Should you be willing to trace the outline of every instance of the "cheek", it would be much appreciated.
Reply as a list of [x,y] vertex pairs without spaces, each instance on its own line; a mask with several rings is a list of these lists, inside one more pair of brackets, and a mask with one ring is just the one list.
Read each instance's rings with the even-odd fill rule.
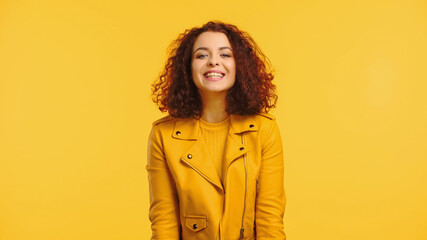
[[235,77],[236,73],[236,67],[235,63],[231,63],[233,64],[230,64],[229,69],[230,74],[234,75],[232,76]]
[[235,83],[236,79],[236,70],[235,65],[230,65],[229,69],[229,73],[231,81],[230,82],[230,83],[232,87]]
[[191,67],[193,77],[194,76],[196,76],[200,74],[201,64],[196,62],[194,62],[195,63],[192,63]]
[[235,73],[236,71],[236,63],[233,59],[233,61],[230,61],[228,65],[229,69],[229,71]]
[[191,69],[193,76],[196,71],[196,67],[194,62],[192,62],[191,65]]
[[199,69],[197,63],[192,63],[191,69],[192,73],[191,72],[192,81],[196,86],[198,88],[200,87],[200,83],[201,79],[200,81]]

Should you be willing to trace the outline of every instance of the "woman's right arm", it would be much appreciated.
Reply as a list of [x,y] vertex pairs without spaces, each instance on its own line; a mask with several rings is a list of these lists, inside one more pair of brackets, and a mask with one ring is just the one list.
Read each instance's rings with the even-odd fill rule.
[[148,172],[149,187],[150,195],[150,203],[149,218],[151,222],[152,234],[151,240],[166,240],[180,239],[180,222],[178,201],[176,192],[176,188],[165,157],[163,149],[163,142],[157,125],[154,125],[151,131],[148,143],[147,156],[148,154],[147,164],[146,168]]

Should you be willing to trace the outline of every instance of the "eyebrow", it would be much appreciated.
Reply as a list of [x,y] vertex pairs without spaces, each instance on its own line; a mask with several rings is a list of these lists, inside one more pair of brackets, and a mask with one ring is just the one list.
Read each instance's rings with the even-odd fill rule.
[[[204,47],[200,47],[196,49],[193,54],[194,54],[199,50],[210,50],[208,48]],[[229,49],[231,51],[233,50],[229,47],[220,47],[219,50]]]

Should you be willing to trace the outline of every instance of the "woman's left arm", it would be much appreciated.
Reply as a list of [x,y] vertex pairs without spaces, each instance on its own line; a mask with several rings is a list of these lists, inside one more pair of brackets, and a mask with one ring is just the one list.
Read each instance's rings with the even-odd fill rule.
[[284,189],[284,174],[283,151],[282,143],[279,129],[275,120],[272,120],[260,130],[262,144],[262,153],[261,166],[258,181],[256,203],[255,209],[256,213],[256,240],[285,240],[286,238],[283,228],[283,215],[284,215],[286,199]]

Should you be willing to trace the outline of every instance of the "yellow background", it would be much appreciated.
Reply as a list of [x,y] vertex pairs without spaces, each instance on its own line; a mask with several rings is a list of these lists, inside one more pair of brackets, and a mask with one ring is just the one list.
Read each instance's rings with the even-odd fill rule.
[[427,233],[427,2],[422,0],[378,1],[223,1],[94,1],[1,0],[0,5],[0,240],[149,239],[148,201],[147,178],[145,167],[147,140],[152,121],[162,116],[150,99],[150,85],[161,70],[169,43],[186,29],[216,19],[235,24],[252,35],[274,65],[279,98],[278,108],[272,112],[277,116],[285,148],[287,206],[285,217],[285,230],[290,240],[324,239],[328,240],[385,239],[426,240]]

